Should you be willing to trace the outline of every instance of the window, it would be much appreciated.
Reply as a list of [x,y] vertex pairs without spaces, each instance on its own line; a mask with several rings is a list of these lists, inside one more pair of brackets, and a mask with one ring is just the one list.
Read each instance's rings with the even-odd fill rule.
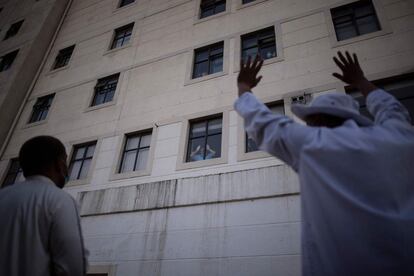
[[186,161],[190,162],[211,159],[221,157],[222,126],[222,116],[199,121],[190,122],[190,130],[189,134],[187,152]]
[[2,72],[8,70],[12,65],[18,53],[18,50],[17,50],[0,57],[0,72]]
[[46,119],[48,113],[55,95],[56,94],[52,94],[37,99],[36,103],[33,107],[31,118],[30,117],[29,123],[31,123],[41,121]]
[[119,7],[122,7],[130,4],[135,2],[135,0],[121,0],[119,4]]
[[[413,126],[414,124],[414,73],[410,73],[398,76],[379,80],[372,82],[377,86],[385,90],[397,98],[407,109],[411,116]],[[361,114],[372,119],[373,119],[372,115],[368,111],[366,106],[365,99],[359,91],[351,89],[350,87],[346,87],[346,92],[350,94],[359,102],[360,106],[360,110]]]
[[120,166],[119,173],[143,170],[146,169],[149,155],[152,134],[151,130],[146,132],[141,132],[139,133],[126,135],[126,139],[124,147]]
[[91,165],[92,160],[96,146],[96,141],[90,143],[74,146],[73,152],[69,168],[69,180],[75,180],[84,179],[87,177],[89,169]]
[[72,45],[72,46],[60,50],[55,60],[55,62],[53,68],[54,69],[62,68],[63,67],[67,65],[68,65],[70,59],[74,50],[75,46],[76,45]]
[[254,57],[258,54],[264,59],[269,59],[277,56],[277,52],[276,47],[275,30],[273,26],[268,28],[258,31],[244,35],[241,38],[242,41],[241,44],[242,49],[241,56],[245,61],[249,56]]
[[221,42],[216,44],[205,47],[195,50],[194,57],[193,78],[196,78],[223,71],[223,49],[225,43]]
[[130,40],[132,35],[132,31],[134,26],[134,23],[131,23],[131,24],[124,26],[115,30],[114,38],[112,43],[111,48],[112,49],[118,48],[128,44]]
[[[280,114],[284,115],[285,113],[284,109],[284,105],[283,101],[278,101],[280,102],[276,102],[268,104],[267,103],[268,108],[274,113]],[[246,140],[245,148],[245,152],[253,152],[258,150],[258,147],[254,140],[248,136],[246,132],[246,137],[245,142]]]
[[242,0],[242,4],[247,4],[255,1],[256,0]]
[[10,166],[6,175],[5,179],[4,179],[2,187],[4,187],[12,185],[17,182],[25,180],[24,179],[23,172],[19,162],[18,158],[16,158],[11,160]]
[[363,0],[355,2],[342,6],[331,9],[331,14],[336,35],[337,40],[340,41],[381,30],[381,27],[373,4],[371,0]]
[[200,7],[200,19],[217,14],[221,12],[224,12],[226,8],[226,1],[224,0],[201,0]]
[[7,39],[12,37],[16,35],[20,29],[24,21],[25,20],[21,20],[21,21],[15,23],[11,25],[4,38],[4,40],[8,40]]
[[102,79],[99,79],[95,87],[95,91],[93,99],[91,106],[94,106],[106,103],[112,101],[115,93],[118,82],[119,77],[119,73]]

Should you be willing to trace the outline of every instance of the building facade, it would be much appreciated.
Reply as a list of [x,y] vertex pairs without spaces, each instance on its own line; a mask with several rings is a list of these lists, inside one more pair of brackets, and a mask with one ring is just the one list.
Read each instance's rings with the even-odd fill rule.
[[[333,91],[350,93],[360,100],[358,91],[353,91],[332,77],[331,73],[337,70],[332,58],[338,50],[348,50],[357,53],[368,78],[390,90],[414,112],[414,1],[407,0],[340,1],[336,0],[294,1],[268,0],[103,0],[74,0],[67,3],[67,10],[36,77],[31,88],[26,88],[27,98],[20,100],[20,109],[6,139],[1,153],[0,170],[3,186],[11,185],[22,178],[16,158],[21,145],[29,138],[44,134],[57,136],[66,146],[70,168],[70,180],[65,189],[79,201],[86,247],[90,250],[90,275],[300,275],[300,190],[296,174],[281,161],[258,150],[243,130],[243,123],[232,107],[237,94],[236,81],[240,59],[259,52],[265,60],[262,70],[263,80],[253,92],[275,112],[291,115],[290,104],[297,102],[306,102],[319,95]],[[0,79],[6,83],[10,80],[0,72]],[[23,71],[12,63],[9,70]]]

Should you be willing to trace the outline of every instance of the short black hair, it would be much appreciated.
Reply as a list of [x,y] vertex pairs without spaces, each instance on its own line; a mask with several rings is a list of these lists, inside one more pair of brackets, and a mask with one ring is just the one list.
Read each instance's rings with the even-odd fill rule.
[[64,146],[61,141],[54,137],[50,136],[37,136],[26,141],[21,148],[19,154],[19,161],[25,177],[38,174],[43,174],[55,164],[61,158],[66,158],[66,151]]

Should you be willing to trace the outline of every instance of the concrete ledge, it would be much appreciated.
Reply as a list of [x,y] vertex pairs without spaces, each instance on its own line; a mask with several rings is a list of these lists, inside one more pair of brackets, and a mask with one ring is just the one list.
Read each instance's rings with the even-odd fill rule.
[[101,215],[106,214],[176,207],[243,200],[250,200],[260,198],[295,194],[299,193],[299,183],[296,175],[290,168],[285,165],[277,166],[220,174],[197,177],[176,179],[158,182],[148,183],[131,186],[91,191],[81,192],[79,199],[81,216]]

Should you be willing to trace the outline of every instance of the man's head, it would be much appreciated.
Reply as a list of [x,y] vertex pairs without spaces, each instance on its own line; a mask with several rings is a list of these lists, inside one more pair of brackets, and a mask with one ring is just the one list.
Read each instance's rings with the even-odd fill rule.
[[332,128],[340,126],[349,119],[354,120],[359,126],[368,126],[372,125],[372,121],[360,114],[359,109],[359,104],[351,96],[341,93],[336,92],[322,95],[314,99],[309,105],[297,104],[292,106],[292,112],[298,117],[306,122],[309,126],[320,127],[327,127]]
[[49,177],[58,187],[63,188],[68,171],[66,160],[67,157],[64,145],[56,138],[49,136],[37,136],[25,142],[21,148],[19,154],[19,161],[23,171],[24,176],[27,177],[34,175],[43,175]]

